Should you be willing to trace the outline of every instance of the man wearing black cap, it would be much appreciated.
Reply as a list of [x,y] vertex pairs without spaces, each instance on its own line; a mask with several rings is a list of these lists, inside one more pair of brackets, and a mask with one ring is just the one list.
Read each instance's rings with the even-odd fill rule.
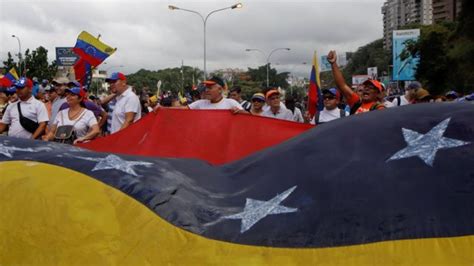
[[223,97],[223,92],[225,85],[224,81],[218,77],[212,77],[212,78],[203,82],[205,84],[206,88],[201,99],[194,102],[187,106],[190,109],[226,109],[230,110],[234,113],[247,113],[238,102],[232,99],[226,98]]
[[23,77],[14,83],[18,97],[20,100],[12,104],[9,104],[0,123],[0,134],[4,132],[9,124],[8,135],[10,136],[20,138],[26,138],[37,139],[44,131],[49,120],[46,108],[44,104],[33,97],[32,94],[33,82],[27,78]]

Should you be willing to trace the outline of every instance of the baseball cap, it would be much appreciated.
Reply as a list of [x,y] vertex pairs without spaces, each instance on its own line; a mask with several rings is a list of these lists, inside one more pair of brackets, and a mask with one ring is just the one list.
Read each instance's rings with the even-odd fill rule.
[[217,84],[224,88],[225,86],[225,85],[224,81],[220,78],[216,76],[213,76],[212,78],[203,82],[206,86],[211,86]]
[[274,94],[279,94],[277,95],[281,94],[277,91],[279,90],[272,89],[274,90],[270,90],[266,93],[266,97],[267,99],[269,98]]
[[455,91],[452,90],[448,92],[444,95],[447,97],[452,97],[456,98],[460,95]]
[[55,78],[52,82],[53,85],[67,85],[69,83],[69,79],[65,77],[58,77],[60,78]]
[[323,96],[325,94],[330,94],[339,99],[340,97],[340,92],[335,88],[332,88],[328,89],[323,89],[322,92]]
[[72,81],[71,81],[66,85],[69,87],[80,87],[82,86],[81,83],[77,82],[79,81],[74,80]]
[[18,88],[22,88],[27,87],[31,88],[33,87],[33,83],[31,79],[24,77],[22,77],[14,83],[14,87]]
[[9,95],[16,93],[16,87],[13,86],[6,89],[6,94]]
[[363,81],[363,85],[371,85],[375,87],[379,92],[379,93],[383,91],[383,88],[380,82],[376,80],[369,79],[364,82]]
[[84,98],[85,94],[85,91],[80,87],[71,87],[73,88],[69,88],[65,90],[65,91],[73,94]]
[[422,88],[422,86],[420,82],[416,81],[415,81],[411,83],[407,86],[406,90],[411,90],[418,89]]
[[262,101],[265,101],[265,95],[262,93],[256,93],[252,96],[251,100],[258,99]]
[[123,73],[119,72],[114,72],[114,74],[113,72],[109,78],[106,78],[106,82],[110,82],[113,81],[113,82],[118,80],[122,80],[126,81],[126,77]]

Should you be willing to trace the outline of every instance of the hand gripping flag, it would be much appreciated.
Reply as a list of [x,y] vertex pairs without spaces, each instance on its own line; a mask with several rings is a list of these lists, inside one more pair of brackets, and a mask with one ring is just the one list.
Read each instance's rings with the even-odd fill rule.
[[311,71],[309,88],[308,89],[308,110],[310,117],[314,117],[317,111],[323,110],[323,102],[320,84],[319,66],[318,63],[317,53],[315,50],[313,57],[313,61]]
[[8,87],[12,86],[15,81],[19,79],[18,75],[15,69],[13,68],[11,68],[1,79],[1,81],[0,81],[3,86]]
[[[472,266],[474,262],[474,140],[473,107],[467,103],[446,104],[434,103],[407,106],[342,118],[319,126],[279,144],[252,154],[240,160],[217,166],[195,159],[157,157],[104,153],[82,149],[73,146],[0,136],[0,262],[5,265],[78,265],[252,265],[459,265]],[[184,139],[163,133],[160,137],[172,142],[197,141],[192,134]],[[203,113],[214,131],[223,130],[225,125],[210,119],[208,113]],[[255,125],[232,128],[238,133],[245,131],[254,132]],[[273,134],[276,130],[268,130],[253,134]]]
[[78,61],[74,64],[74,69],[76,80],[87,89],[92,81],[92,68],[96,67],[102,63],[105,59],[117,50],[107,45],[102,42],[97,38],[85,31],[84,31],[79,34],[75,47],[74,46],[73,50],[79,57]]

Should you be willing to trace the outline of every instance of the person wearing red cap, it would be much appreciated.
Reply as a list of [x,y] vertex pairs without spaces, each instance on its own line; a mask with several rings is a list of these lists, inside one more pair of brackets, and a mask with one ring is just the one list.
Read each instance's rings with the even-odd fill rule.
[[116,102],[112,113],[111,130],[111,134],[126,128],[141,118],[141,106],[140,101],[137,95],[133,92],[131,87],[127,85],[127,81],[125,75],[119,72],[114,72],[110,77],[105,80],[110,86],[112,91],[116,91]]
[[87,109],[86,108],[84,102],[86,98],[86,92],[80,87],[74,87],[66,90],[66,98],[69,107],[60,111],[53,122],[50,130],[47,135],[43,136],[43,140],[47,141],[54,140],[58,129],[62,126],[73,126],[74,133],[76,138],[71,140],[74,144],[93,139],[99,135],[100,131],[97,120],[93,112]]
[[362,84],[364,85],[361,92],[361,96],[353,91],[346,83],[344,77],[337,64],[337,57],[335,51],[330,51],[327,58],[332,67],[332,73],[338,89],[342,94],[351,108],[351,114],[357,114],[370,111],[376,110],[385,109],[384,105],[378,101],[379,94],[383,93],[383,89],[381,83],[375,80],[368,79]]
[[47,111],[44,104],[33,97],[32,94],[33,83],[29,78],[21,77],[14,85],[19,101],[9,104],[0,123],[0,134],[4,132],[9,124],[8,135],[9,136],[20,138],[27,138],[36,139],[42,135],[49,120]]
[[192,109],[206,109],[211,110],[224,109],[231,110],[232,113],[247,113],[243,108],[236,100],[228,98],[223,98],[223,92],[225,85],[224,81],[218,77],[212,77],[212,78],[203,82],[206,87],[205,91],[203,93],[203,99],[198,100],[190,104],[187,108]]
[[262,112],[262,116],[279,119],[291,121],[293,121],[293,114],[290,110],[281,107],[280,94],[277,90],[269,90],[266,94],[267,104],[270,107]]

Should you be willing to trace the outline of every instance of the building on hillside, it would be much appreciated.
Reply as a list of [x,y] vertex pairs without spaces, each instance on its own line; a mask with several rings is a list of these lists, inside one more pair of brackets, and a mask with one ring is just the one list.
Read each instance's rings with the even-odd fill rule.
[[461,10],[462,4],[462,0],[432,0],[433,8],[433,19],[435,23],[438,23],[444,21],[450,21],[452,22],[456,20]]
[[392,35],[394,30],[400,29],[404,26],[411,24],[416,24],[429,25],[433,23],[432,0],[387,0],[382,7],[384,34],[384,47],[387,49],[391,49],[392,45]]

